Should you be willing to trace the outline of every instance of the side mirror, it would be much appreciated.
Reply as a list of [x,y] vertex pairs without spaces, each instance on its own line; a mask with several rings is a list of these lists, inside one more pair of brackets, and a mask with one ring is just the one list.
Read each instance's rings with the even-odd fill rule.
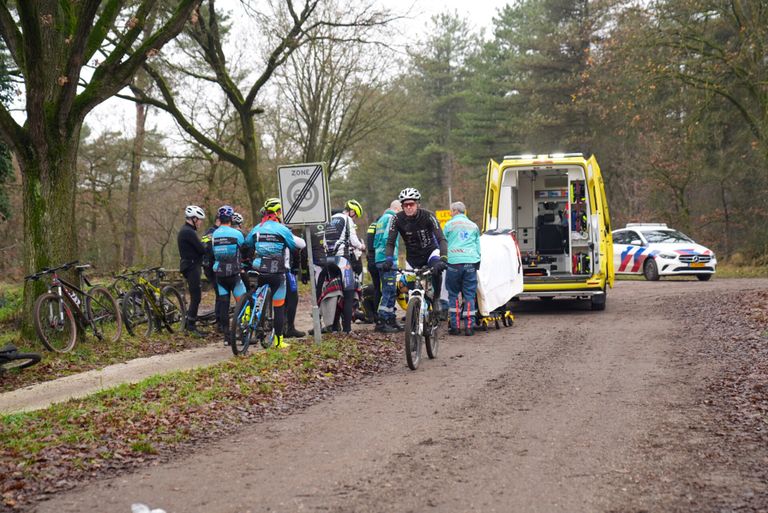
[[630,244],[634,246],[643,246],[643,245],[642,241],[638,239],[635,239],[630,242]]

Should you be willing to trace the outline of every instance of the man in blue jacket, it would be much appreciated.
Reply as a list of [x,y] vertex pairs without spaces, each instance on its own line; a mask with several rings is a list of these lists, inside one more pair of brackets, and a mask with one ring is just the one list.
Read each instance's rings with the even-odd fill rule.
[[[395,306],[397,293],[396,284],[397,268],[394,266],[384,271],[386,259],[386,247],[391,224],[396,214],[402,210],[399,200],[393,200],[390,206],[376,222],[373,240],[374,258],[380,281],[381,298],[378,307],[378,320],[375,330],[384,333],[393,333],[403,329],[396,323]],[[396,239],[394,250],[394,255],[398,254],[398,243]]]
[[[448,249],[447,253],[448,261],[445,283],[449,298],[450,327],[449,334],[456,335],[460,334],[461,319],[465,319],[465,335],[470,336],[474,334],[473,318],[475,307],[477,284],[477,273],[480,263],[480,233],[476,224],[467,218],[465,205],[461,202],[455,202],[450,205],[452,217],[445,225],[444,232],[447,241]],[[460,292],[464,301],[463,309],[458,297]]]

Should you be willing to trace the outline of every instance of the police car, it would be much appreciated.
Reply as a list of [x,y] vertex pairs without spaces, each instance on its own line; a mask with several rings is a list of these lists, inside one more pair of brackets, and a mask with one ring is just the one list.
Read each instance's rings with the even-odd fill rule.
[[686,235],[661,223],[642,224],[638,223],[628,223],[625,228],[612,231],[613,239],[614,265],[616,274],[643,274],[647,280],[654,281],[662,276],[685,275],[695,276],[702,281],[708,281],[715,272],[717,261],[713,251],[696,243]]

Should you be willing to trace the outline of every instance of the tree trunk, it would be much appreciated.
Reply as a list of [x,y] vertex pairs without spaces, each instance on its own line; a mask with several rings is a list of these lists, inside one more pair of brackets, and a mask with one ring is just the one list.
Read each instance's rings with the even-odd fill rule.
[[[22,173],[24,230],[25,274],[32,274],[43,268],[57,266],[75,259],[77,255],[77,233],[74,212],[77,175],[76,170],[76,159],[79,142],[80,125],[72,129],[68,139],[52,140],[52,134],[47,133],[47,141],[35,144],[34,148],[46,148],[46,152],[30,152],[25,155],[18,155]],[[47,280],[26,281],[24,288],[24,311],[31,313],[34,302],[39,294],[46,290]],[[28,338],[34,338],[31,316],[24,316],[21,333]]]
[[263,181],[259,173],[258,156],[258,151],[259,145],[254,122],[250,111],[247,109],[240,113],[241,124],[243,131],[243,136],[242,143],[244,151],[244,169],[242,169],[246,184],[248,195],[250,202],[251,213],[254,224],[261,219],[259,213],[265,199],[264,188]]
[[132,150],[132,156],[128,194],[126,220],[123,261],[124,266],[129,267],[133,265],[136,257],[136,249],[138,234],[137,211],[142,159],[146,130],[145,130],[147,110],[147,106],[137,102],[135,105],[136,112],[135,135]]
[[253,223],[255,224],[261,219],[260,212],[262,206],[265,199],[265,195],[263,186],[263,182],[259,174],[258,166],[255,156],[252,158],[246,158],[246,169],[243,170],[249,198]]

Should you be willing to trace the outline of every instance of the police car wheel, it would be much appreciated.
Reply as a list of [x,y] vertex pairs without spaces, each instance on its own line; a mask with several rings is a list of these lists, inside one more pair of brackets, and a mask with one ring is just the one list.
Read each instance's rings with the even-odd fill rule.
[[651,258],[646,260],[643,269],[643,273],[646,280],[651,281],[658,281],[660,276],[659,277],[658,267],[655,261]]

